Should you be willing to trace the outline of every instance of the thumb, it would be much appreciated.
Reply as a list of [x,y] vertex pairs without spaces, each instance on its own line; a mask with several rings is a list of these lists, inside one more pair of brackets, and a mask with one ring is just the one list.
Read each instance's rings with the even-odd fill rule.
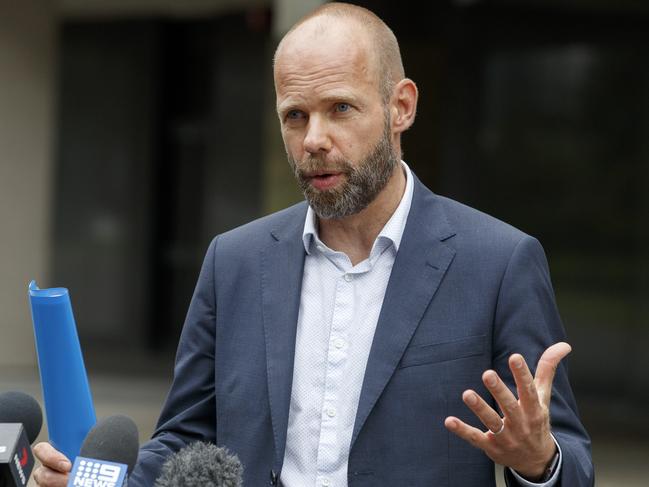
[[559,342],[546,349],[539,360],[536,371],[535,380],[538,389],[544,403],[547,405],[551,396],[552,384],[555,376],[556,370],[561,360],[571,352],[572,348],[568,343],[563,342]]
[[66,473],[70,471],[72,467],[72,465],[68,458],[62,453],[55,449],[53,446],[46,442],[40,442],[33,447],[33,452],[36,458],[45,466],[62,473]]

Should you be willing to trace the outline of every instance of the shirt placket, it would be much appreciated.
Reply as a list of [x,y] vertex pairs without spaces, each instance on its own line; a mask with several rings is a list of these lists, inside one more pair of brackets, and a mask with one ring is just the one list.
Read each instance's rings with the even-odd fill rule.
[[336,279],[336,286],[331,327],[328,342],[325,382],[325,388],[320,420],[321,425],[317,459],[318,472],[316,479],[316,487],[335,487],[336,474],[340,468],[341,458],[346,457],[347,452],[341,452],[341,440],[338,436],[339,428],[339,410],[342,400],[340,395],[343,385],[345,369],[348,359],[348,339],[349,327],[353,316],[354,284],[354,278],[353,274],[346,273]]

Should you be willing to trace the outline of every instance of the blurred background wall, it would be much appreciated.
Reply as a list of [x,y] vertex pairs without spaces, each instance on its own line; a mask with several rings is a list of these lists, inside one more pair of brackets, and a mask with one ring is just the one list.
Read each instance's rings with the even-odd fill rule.
[[0,368],[33,366],[35,358],[32,332],[29,326],[25,289],[30,279],[37,278],[48,282],[51,259],[52,202],[54,166],[54,138],[56,134],[56,123],[54,109],[58,95],[57,73],[59,19],[53,4],[32,0],[13,2],[1,0],[0,5],[0,315]]
[[[150,406],[139,413],[153,422],[169,378],[175,347],[205,248],[213,235],[300,200],[287,165],[274,109],[271,60],[277,41],[294,21],[320,1],[276,0],[59,0],[0,0],[0,370],[0,385],[20,376],[35,382],[37,378],[26,292],[27,281],[35,277],[42,286],[63,285],[71,290],[89,373],[104,378],[106,396],[127,378],[151,384]],[[546,248],[559,305],[574,351],[570,360],[571,376],[585,422],[594,437],[597,458],[602,460],[608,485],[634,485],[632,479],[649,477],[646,464],[649,396],[649,244],[649,3],[631,0],[444,0],[429,2],[375,0],[354,2],[374,10],[393,28],[401,44],[406,71],[421,89],[417,122],[404,138],[405,159],[429,188],[483,210],[538,237]],[[142,393],[137,385],[123,399]]]

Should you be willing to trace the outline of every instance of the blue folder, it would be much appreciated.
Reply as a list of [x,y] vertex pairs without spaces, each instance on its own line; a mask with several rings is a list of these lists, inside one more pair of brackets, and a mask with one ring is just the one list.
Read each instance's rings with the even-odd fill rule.
[[36,346],[50,442],[55,448],[63,453],[72,461],[78,456],[82,443],[88,432],[96,422],[96,416],[80,345],[68,290],[63,288],[39,289],[35,281],[29,284],[29,292]]

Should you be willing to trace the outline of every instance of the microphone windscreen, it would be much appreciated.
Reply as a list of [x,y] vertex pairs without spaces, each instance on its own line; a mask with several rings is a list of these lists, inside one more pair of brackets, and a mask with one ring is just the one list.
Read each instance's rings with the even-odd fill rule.
[[29,443],[33,443],[39,434],[42,426],[43,419],[41,407],[33,397],[25,393],[18,391],[9,391],[0,394],[0,423],[22,423],[27,435]]
[[156,480],[155,487],[241,487],[243,468],[236,455],[230,454],[226,449],[218,447],[213,444],[201,442],[196,442],[187,446],[171,456],[163,465],[160,477]]
[[101,420],[90,430],[81,447],[79,456],[118,463],[127,464],[129,474],[133,469],[137,460],[139,445],[139,438],[137,426],[132,419],[122,415],[114,415]]

